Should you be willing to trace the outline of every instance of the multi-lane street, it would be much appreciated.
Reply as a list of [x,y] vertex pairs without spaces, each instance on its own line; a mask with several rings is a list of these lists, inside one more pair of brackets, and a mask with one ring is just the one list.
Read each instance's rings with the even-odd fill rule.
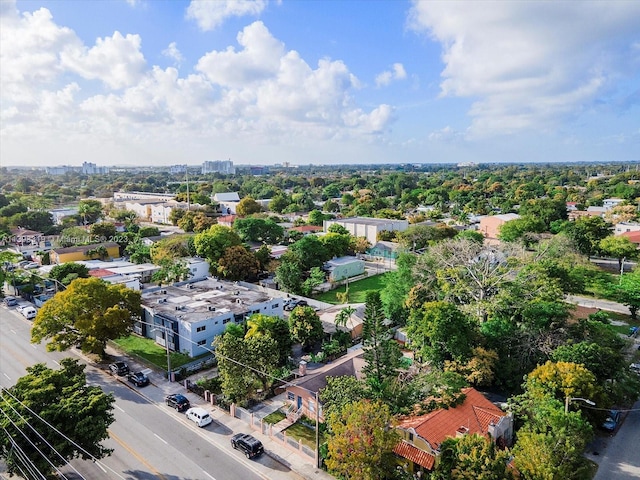
[[[105,392],[112,392],[116,400],[114,414],[116,420],[109,429],[110,437],[104,445],[113,449],[113,454],[98,463],[77,460],[62,469],[68,479],[138,479],[195,480],[296,479],[301,478],[265,454],[258,460],[247,460],[229,446],[230,431],[226,427],[215,422],[201,430],[183,416],[161,403],[165,393],[153,384],[143,388],[144,396],[132,385],[123,382],[88,364],[86,371],[88,384],[100,386]],[[27,367],[36,363],[43,363],[52,368],[57,368],[62,357],[73,356],[73,352],[47,352],[44,344],[34,345],[30,343],[30,323],[13,310],[0,305],[0,385],[5,388],[14,385],[17,379],[25,374]]]

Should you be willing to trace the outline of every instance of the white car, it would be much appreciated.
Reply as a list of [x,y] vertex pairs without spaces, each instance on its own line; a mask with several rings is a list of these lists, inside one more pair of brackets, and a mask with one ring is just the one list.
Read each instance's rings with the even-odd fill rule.
[[186,413],[186,417],[194,422],[199,427],[203,427],[211,423],[212,423],[212,419],[208,412],[205,409],[197,407],[193,407],[188,409]]

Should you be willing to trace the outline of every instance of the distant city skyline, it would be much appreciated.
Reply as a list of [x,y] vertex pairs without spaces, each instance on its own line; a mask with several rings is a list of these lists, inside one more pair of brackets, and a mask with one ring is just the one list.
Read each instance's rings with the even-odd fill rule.
[[640,1],[414,1],[386,0],[296,1],[288,0],[186,1],[119,0],[98,2],[70,0],[1,0],[0,5],[0,165],[28,167],[95,164],[99,167],[193,165],[229,160],[235,165],[377,164],[571,162],[635,161],[640,157]]

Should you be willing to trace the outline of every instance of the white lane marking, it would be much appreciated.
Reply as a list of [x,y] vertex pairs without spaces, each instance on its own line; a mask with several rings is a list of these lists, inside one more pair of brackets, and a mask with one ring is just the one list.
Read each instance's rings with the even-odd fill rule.
[[99,461],[95,461],[97,462],[93,462],[105,473],[107,473],[107,470],[103,467]]
[[31,344],[31,346],[33,349],[37,349],[37,346],[33,344]]
[[7,379],[11,380],[11,376],[10,378],[7,374],[3,372],[3,374]]
[[217,480],[214,477],[207,472],[205,471],[202,472],[208,477],[213,480]]
[[116,408],[120,411],[124,413],[124,410],[116,404],[114,404],[115,408]]
[[168,445],[168,442],[166,441],[162,438],[156,434],[154,432],[154,436],[167,445]]
[[60,366],[60,363],[54,360],[51,360],[58,366]]
[[11,329],[10,331],[14,334],[18,335],[17,334],[17,332],[15,330]]

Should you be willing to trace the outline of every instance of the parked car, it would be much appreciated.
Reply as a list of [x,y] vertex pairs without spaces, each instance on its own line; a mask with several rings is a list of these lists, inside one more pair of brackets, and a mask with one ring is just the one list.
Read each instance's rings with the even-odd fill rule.
[[113,363],[109,365],[109,368],[112,374],[115,375],[121,376],[126,375],[129,373],[129,368],[126,362],[122,361],[118,361]]
[[26,269],[33,269],[40,268],[41,266],[41,265],[35,262],[30,262],[28,263],[21,268]]
[[307,306],[308,304],[309,303],[305,300],[301,300],[303,299],[295,300],[290,300],[290,301],[284,305],[284,310],[287,311],[291,311],[297,307],[300,306]]
[[6,306],[10,307],[11,306],[16,306],[18,303],[17,299],[15,297],[11,296],[8,296],[4,298],[4,302]]
[[30,305],[22,305],[17,307],[18,312],[22,314],[27,320],[31,320],[35,318],[37,314],[37,312],[36,308]]
[[190,408],[190,403],[188,399],[184,395],[178,394],[172,394],[165,397],[166,404],[172,408],[176,408],[176,411],[182,412]]
[[251,435],[247,434],[239,433],[233,436],[231,440],[231,444],[234,449],[237,449],[243,452],[247,458],[251,458],[259,455],[264,452],[264,448],[262,443],[257,439]]
[[204,409],[199,407],[191,407],[186,412],[186,417],[190,420],[194,422],[198,427],[203,427],[211,423],[212,423],[212,419],[208,412]]
[[150,383],[149,379],[147,375],[141,372],[132,372],[127,375],[127,377],[128,381],[135,384],[136,386],[141,387],[148,385]]
[[610,410],[608,413],[608,417],[602,425],[602,428],[607,431],[612,432],[616,429],[619,424],[621,417],[621,412],[618,410]]
[[640,375],[640,363],[632,363],[629,368],[633,372]]

